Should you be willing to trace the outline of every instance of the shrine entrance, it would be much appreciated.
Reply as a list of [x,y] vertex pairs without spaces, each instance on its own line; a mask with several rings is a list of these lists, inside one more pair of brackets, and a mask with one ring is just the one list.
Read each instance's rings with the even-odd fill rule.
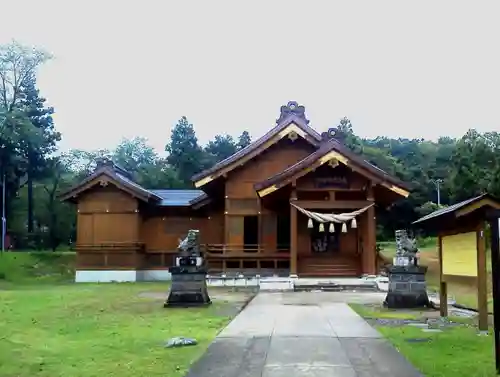
[[320,229],[320,224],[314,224],[312,229],[310,229],[310,236],[311,252],[314,254],[331,254],[339,252],[340,241],[339,236],[340,228],[339,228],[333,224],[330,224],[336,228],[334,232],[330,232],[331,229]]

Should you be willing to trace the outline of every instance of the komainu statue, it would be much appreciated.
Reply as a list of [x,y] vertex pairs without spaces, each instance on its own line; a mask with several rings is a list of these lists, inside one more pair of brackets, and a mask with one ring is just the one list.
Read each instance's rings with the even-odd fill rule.
[[208,295],[206,280],[207,271],[204,259],[200,251],[199,234],[199,230],[189,230],[186,238],[180,241],[178,248],[178,256],[176,257],[175,266],[169,269],[172,276],[172,284],[168,298],[164,306],[167,307],[184,307],[210,305],[211,301]]
[[428,267],[419,266],[417,256],[418,248],[415,240],[409,238],[406,230],[397,230],[395,234],[397,251],[393,261],[393,265],[388,268],[389,276],[389,289],[384,304],[390,308],[411,308],[426,307],[430,305],[426,288],[425,275]]

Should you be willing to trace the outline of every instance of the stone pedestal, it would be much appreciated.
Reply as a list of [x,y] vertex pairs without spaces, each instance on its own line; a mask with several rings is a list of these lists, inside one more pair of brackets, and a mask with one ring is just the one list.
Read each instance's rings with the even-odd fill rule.
[[172,282],[168,298],[163,307],[184,307],[203,306],[210,305],[211,301],[208,294],[206,279],[207,273],[205,269],[200,268],[196,270],[192,270],[181,267],[171,267],[170,271],[172,275]]
[[389,286],[388,293],[384,302],[385,305],[390,308],[408,308],[429,307],[430,305],[426,289],[425,274],[428,267],[409,265],[405,266],[392,266],[388,268],[389,278]]

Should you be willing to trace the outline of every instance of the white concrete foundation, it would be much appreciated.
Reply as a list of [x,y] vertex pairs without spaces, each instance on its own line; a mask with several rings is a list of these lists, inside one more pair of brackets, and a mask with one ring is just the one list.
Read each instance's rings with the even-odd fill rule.
[[77,270],[75,276],[75,282],[89,283],[104,282],[137,282],[137,271],[133,270],[119,270],[115,271],[109,270]]
[[170,281],[171,279],[171,273],[167,270],[140,270],[142,271],[137,271],[137,281]]
[[75,282],[80,283],[93,283],[116,282],[127,282],[150,281],[167,281],[171,280],[171,273],[167,270],[113,270],[77,270],[75,276]]

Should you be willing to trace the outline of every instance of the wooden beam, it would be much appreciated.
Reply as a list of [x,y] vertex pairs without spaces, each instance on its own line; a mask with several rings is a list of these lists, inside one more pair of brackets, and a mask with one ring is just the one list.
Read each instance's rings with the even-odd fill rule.
[[464,216],[482,207],[487,206],[491,207],[494,209],[500,209],[498,204],[494,201],[488,198],[484,198],[475,203],[472,204],[456,211],[455,216],[458,217]]
[[484,236],[485,227],[483,221],[478,227],[477,232],[477,260],[478,274],[477,278],[478,300],[478,307],[479,317],[478,326],[480,331],[488,331],[488,312],[487,289],[487,269],[486,256],[485,235]]
[[447,284],[444,277],[443,270],[443,244],[442,240],[443,236],[441,233],[438,236],[438,252],[439,266],[440,296],[440,316],[444,318],[448,317],[448,307],[447,288]]
[[347,201],[349,200],[342,201],[331,201],[323,200],[325,201],[303,200],[297,200],[293,202],[298,206],[305,209],[360,209],[368,206],[374,203],[371,201]]
[[366,196],[367,200],[372,201],[374,201],[374,193],[373,184],[371,181],[367,184],[366,191]]
[[382,185],[392,191],[406,198],[408,197],[410,193],[406,190],[402,188],[395,185],[384,182]]
[[[290,275],[297,275],[297,257],[298,239],[297,212],[297,208],[293,206],[290,206],[290,229],[291,233],[290,252]],[[292,190],[290,198],[291,200],[296,201],[297,197],[296,191]]]
[[366,215],[367,223],[366,232],[365,236],[367,241],[366,244],[366,248],[362,251],[367,253],[366,259],[368,271],[363,272],[372,275],[377,275],[376,266],[376,226],[375,207],[373,206],[366,211]]
[[360,188],[353,188],[321,187],[303,187],[299,186],[297,186],[297,190],[301,192],[331,192],[329,191],[342,192],[363,193],[366,191]]

